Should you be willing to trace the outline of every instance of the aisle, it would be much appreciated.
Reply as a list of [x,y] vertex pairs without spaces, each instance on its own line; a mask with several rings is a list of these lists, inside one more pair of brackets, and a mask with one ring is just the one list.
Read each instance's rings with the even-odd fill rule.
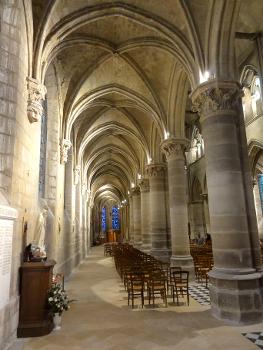
[[66,287],[69,297],[77,301],[71,304],[71,309],[63,314],[62,329],[47,336],[25,340],[18,340],[13,350],[17,349],[30,350],[136,350],[212,350],[221,349],[230,350],[253,350],[260,349],[240,334],[245,331],[255,331],[263,329],[262,324],[256,326],[242,327],[230,327],[214,319],[210,314],[209,307],[202,306],[192,299],[189,308],[185,306],[153,309],[138,309],[132,310],[128,308],[125,294],[118,275],[115,270],[112,258],[104,258],[102,247],[95,247],[91,254],[72,276]]

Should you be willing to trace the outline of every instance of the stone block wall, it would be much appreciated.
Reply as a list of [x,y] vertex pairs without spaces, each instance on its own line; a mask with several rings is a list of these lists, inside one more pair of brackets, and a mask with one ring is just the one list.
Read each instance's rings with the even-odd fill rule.
[[27,91],[26,78],[29,72],[28,62],[29,58],[28,48],[31,44],[29,41],[32,28],[26,27],[24,9],[22,1],[3,0],[0,5],[1,17],[0,42],[0,164],[0,188],[10,205],[18,210],[18,218],[15,225],[13,240],[12,270],[9,303],[0,310],[0,349],[5,349],[15,336],[18,319],[19,298],[18,293],[18,273],[25,241],[32,239],[36,220],[36,214],[38,189],[39,138],[40,124],[30,124],[27,117]]
[[49,211],[47,222],[47,243],[48,256],[57,260],[56,270],[69,275],[85,255],[82,247],[83,243],[81,228],[74,233],[72,221],[76,219],[65,214],[64,201],[64,182],[65,165],[60,163],[61,116],[59,108],[59,88],[54,71],[49,70],[47,76],[47,102],[48,110],[46,166],[45,183],[45,198],[39,198],[39,170],[41,126],[40,122],[30,123],[27,116],[27,101],[28,97],[27,84],[27,77],[31,76],[32,34],[33,30],[31,1],[26,1],[24,5],[22,0],[3,0],[0,4],[0,16],[1,20],[0,33],[0,189],[10,206],[18,210],[18,218],[15,223],[13,239],[12,267],[9,303],[0,310],[0,350],[7,349],[16,336],[19,313],[19,270],[25,245],[32,242],[41,204],[48,205]]

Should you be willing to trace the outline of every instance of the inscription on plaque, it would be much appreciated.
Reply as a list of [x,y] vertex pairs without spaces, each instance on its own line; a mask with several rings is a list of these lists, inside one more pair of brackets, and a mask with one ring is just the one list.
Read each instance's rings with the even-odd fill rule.
[[11,273],[12,249],[13,228],[13,224],[14,224],[13,220],[5,219],[0,219],[0,287],[1,285],[0,292],[0,309],[4,307],[7,303],[9,298],[10,283]]

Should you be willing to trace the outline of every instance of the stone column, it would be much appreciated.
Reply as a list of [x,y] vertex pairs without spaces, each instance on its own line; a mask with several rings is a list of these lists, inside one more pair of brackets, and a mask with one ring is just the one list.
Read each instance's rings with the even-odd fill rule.
[[134,228],[133,211],[133,201],[132,194],[129,194],[129,243],[133,245],[134,241]]
[[170,138],[163,141],[161,145],[162,149],[166,156],[168,164],[169,197],[171,229],[171,238],[172,248],[171,265],[174,266],[180,266],[185,270],[189,271],[192,277],[194,273],[193,260],[190,254],[190,250],[188,232],[188,217],[187,194],[187,182],[185,166],[185,150],[188,143],[187,139]]
[[164,164],[149,164],[146,169],[149,178],[150,190],[150,229],[152,245],[151,251],[151,255],[163,261],[167,262],[170,257],[170,252],[168,248],[167,241],[166,213],[165,198],[165,188],[164,184],[165,166]]
[[260,270],[260,255],[259,242],[255,228],[255,210],[250,209],[254,206],[252,197],[248,191],[247,160],[245,155],[246,141],[244,135],[244,124],[241,117],[241,97],[242,93],[241,86],[236,82],[211,80],[201,85],[193,92],[192,97],[194,107],[201,115],[202,134],[204,138],[206,157],[207,185],[208,189],[211,231],[215,267],[210,273],[210,279],[211,285],[210,290],[212,313],[218,318],[238,324],[256,322],[262,320],[263,313],[261,284],[263,275],[255,270]]
[[132,189],[133,204],[133,216],[134,224],[133,222],[134,236],[134,247],[139,249],[140,248],[142,244],[141,227],[141,200],[140,191],[139,187],[136,187]]
[[151,246],[150,224],[150,201],[149,184],[149,180],[147,179],[142,179],[139,184],[141,192],[141,224],[142,244],[142,248],[141,246],[142,251],[147,252],[145,253],[150,253],[152,247]]

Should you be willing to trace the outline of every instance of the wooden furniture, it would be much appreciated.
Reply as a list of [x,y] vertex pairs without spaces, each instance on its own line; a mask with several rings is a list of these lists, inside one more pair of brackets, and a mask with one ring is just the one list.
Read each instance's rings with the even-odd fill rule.
[[53,328],[53,322],[52,315],[47,307],[47,292],[51,285],[52,279],[53,268],[55,264],[55,261],[48,261],[44,262],[27,262],[23,263],[20,269],[20,298],[19,319],[19,323],[17,331],[17,337],[32,337],[45,335],[51,332]]
[[187,298],[187,303],[189,307],[189,271],[175,271],[174,273],[173,271],[173,276],[174,282],[171,286],[172,288],[172,292],[173,302],[175,302],[175,295],[177,300],[177,305],[179,305],[179,297],[183,297],[186,296]]
[[143,308],[144,304],[144,285],[143,274],[139,273],[130,273],[128,279],[127,283],[128,301],[128,306],[130,302],[131,299],[132,303],[132,308],[134,308],[134,300],[136,297],[140,297],[141,301],[141,305]]
[[158,295],[162,298],[166,308],[167,306],[167,300],[166,289],[167,279],[165,275],[162,271],[156,271],[155,273],[151,274],[148,283],[148,289],[147,287],[148,293],[148,301],[150,306],[151,300],[153,301],[153,306],[155,306],[155,296]]

